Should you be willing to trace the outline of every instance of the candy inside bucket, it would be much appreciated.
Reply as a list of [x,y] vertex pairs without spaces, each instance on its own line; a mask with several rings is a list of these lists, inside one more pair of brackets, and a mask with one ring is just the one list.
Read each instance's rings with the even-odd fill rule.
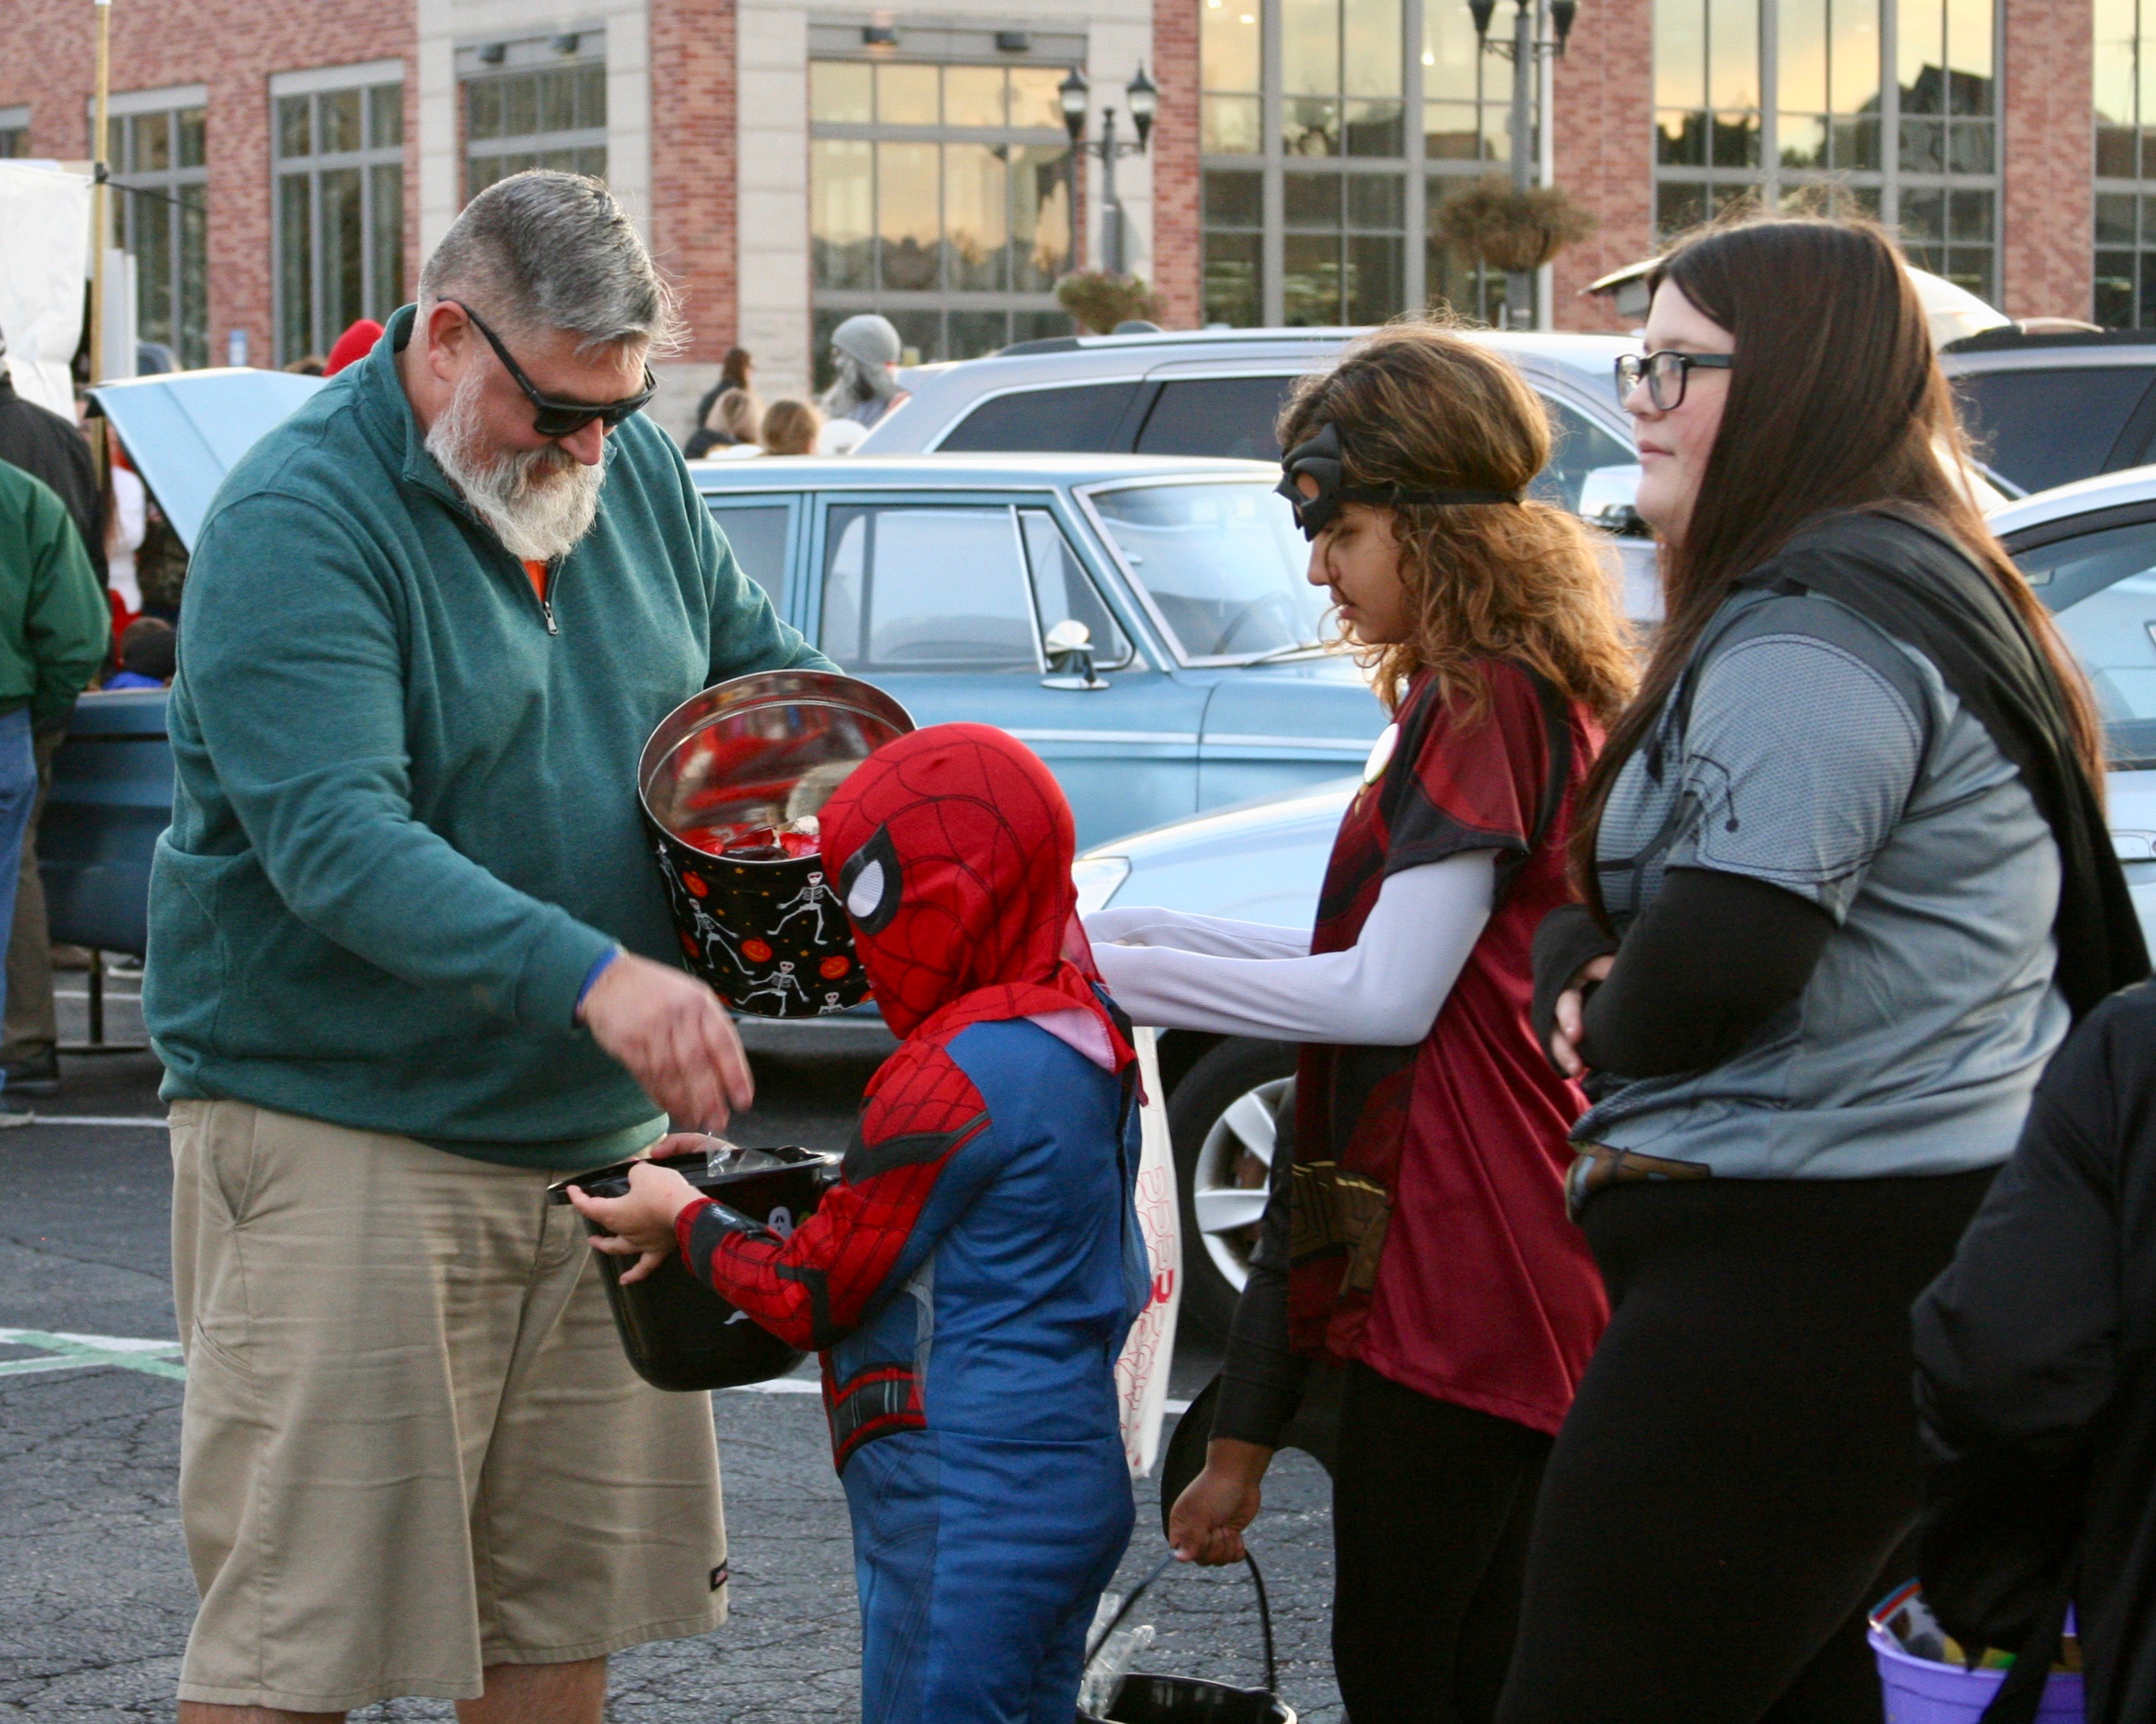
[[798,858],[819,854],[820,844],[819,823],[814,815],[807,815],[778,826],[753,823],[724,824],[684,830],[676,834],[683,843],[706,854],[740,860],[773,860]]

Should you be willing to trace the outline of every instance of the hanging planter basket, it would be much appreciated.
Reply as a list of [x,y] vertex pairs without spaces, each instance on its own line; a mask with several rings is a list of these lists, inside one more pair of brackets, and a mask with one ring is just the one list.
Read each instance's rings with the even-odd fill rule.
[[1509,274],[1528,274],[1552,261],[1563,249],[1589,236],[1597,226],[1596,218],[1561,187],[1548,187],[1520,191],[1502,177],[1492,176],[1445,198],[1438,210],[1438,224],[1445,239],[1491,268]]

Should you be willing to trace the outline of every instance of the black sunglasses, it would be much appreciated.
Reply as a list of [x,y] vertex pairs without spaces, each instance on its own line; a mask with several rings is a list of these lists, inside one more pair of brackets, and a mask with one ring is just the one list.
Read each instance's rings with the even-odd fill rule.
[[457,306],[480,331],[534,408],[534,430],[543,438],[557,439],[572,435],[596,418],[609,431],[648,404],[659,387],[647,365],[644,372],[644,387],[635,394],[600,405],[563,400],[542,394],[531,382],[495,332],[470,308],[459,301],[444,300]]
[[1732,368],[1733,355],[1681,352],[1674,350],[1661,350],[1645,355],[1624,354],[1615,361],[1614,372],[1620,403],[1645,381],[1652,403],[1659,411],[1670,412],[1681,404],[1685,397],[1689,372],[1695,368],[1727,370]]

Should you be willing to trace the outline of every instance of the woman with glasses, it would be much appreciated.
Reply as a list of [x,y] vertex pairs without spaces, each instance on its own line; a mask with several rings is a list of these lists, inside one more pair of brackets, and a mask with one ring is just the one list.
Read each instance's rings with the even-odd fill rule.
[[1587,782],[1573,857],[1585,903],[1557,911],[1537,936],[1537,1020],[1555,1065],[1584,1082],[1595,1106],[1575,1126],[1569,1198],[1607,1283],[1613,1317],[1552,1455],[1538,1510],[1504,1724],[1840,1724],[1881,1716],[1862,1612],[1916,1568],[1906,1549],[1920,1489],[1908,1306],[1941,1268],[2015,1138],[2034,1085],[2073,1018],[2148,967],[2102,816],[2099,736],[2088,694],[2051,623],[1971,501],[1949,398],[1912,286],[1884,233],[1869,223],[1774,220],[1708,231],[1657,265],[1644,356],[1619,369],[1644,469],[1637,507],[1661,538],[1666,618],[1640,687]]
[[1507,1667],[1527,1535],[1543,1464],[1604,1317],[1596,1270],[1563,1209],[1567,1129],[1584,1100],[1542,1057],[1527,1017],[1532,931],[1568,893],[1564,854],[1573,799],[1609,716],[1630,691],[1633,663],[1599,549],[1578,520],[1525,494],[1551,455],[1551,425],[1537,398],[1501,357],[1438,327],[1389,327],[1297,388],[1281,423],[1286,495],[1312,545],[1309,580],[1331,590],[1344,634],[1394,714],[1336,838],[1313,932],[1129,907],[1089,918],[1096,957],[1119,1003],[1141,1023],[1301,1042],[1292,1163],[1280,1155],[1259,1258],[1236,1315],[1204,1472],[1173,1506],[1177,1547],[1199,1562],[1235,1561],[1311,1358],[1345,1366],[1334,1499],[1336,1671],[1354,1724],[1488,1724]]

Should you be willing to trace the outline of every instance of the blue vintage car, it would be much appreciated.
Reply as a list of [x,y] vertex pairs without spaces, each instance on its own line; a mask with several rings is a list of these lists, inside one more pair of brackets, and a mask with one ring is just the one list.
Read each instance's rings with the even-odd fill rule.
[[[1307,552],[1272,488],[1278,469],[1268,464],[1185,458],[931,456],[875,459],[776,459],[697,464],[696,482],[743,564],[788,617],[849,669],[887,688],[924,723],[967,718],[1010,728],[1047,758],[1072,799],[1082,844],[1336,776],[1361,759],[1384,719],[1357,668],[1316,648],[1324,598],[1302,578]],[[172,780],[162,690],[85,695],[57,760],[39,846],[56,938],[118,951],[142,950],[150,853],[169,815]],[[182,541],[190,546],[217,484],[252,442],[321,385],[311,378],[245,370],[177,374],[100,387],[94,403],[116,428]]]
[[999,725],[1029,744],[1052,767],[1071,801],[1082,847],[1213,808],[1309,786],[1359,765],[1386,719],[1358,666],[1318,647],[1327,598],[1304,578],[1309,551],[1278,496],[1274,464],[1184,457],[936,454],[928,456],[759,459],[696,463],[691,472],[739,560],[791,622],[850,673],[886,690],[924,724],[965,720]]

